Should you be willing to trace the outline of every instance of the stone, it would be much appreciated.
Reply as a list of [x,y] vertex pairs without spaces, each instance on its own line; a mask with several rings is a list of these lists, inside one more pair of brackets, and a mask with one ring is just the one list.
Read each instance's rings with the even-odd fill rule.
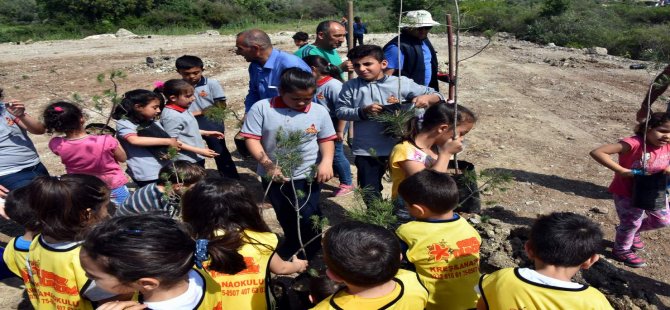
[[133,37],[137,37],[137,35],[126,29],[122,28],[120,28],[115,34],[116,37],[121,38]]
[[608,214],[609,212],[610,211],[606,208],[594,207],[589,210],[592,212],[598,214]]
[[83,38],[83,40],[90,40],[107,39],[115,38],[117,37],[113,34],[100,34],[98,35],[93,35]]
[[592,47],[586,49],[586,53],[589,54],[604,55],[608,55],[608,51],[606,48],[602,47]]
[[216,36],[220,36],[220,32],[216,30],[208,30],[204,32],[202,32],[196,33],[199,35]]
[[552,42],[551,42],[547,44],[547,47],[556,47],[556,44]]

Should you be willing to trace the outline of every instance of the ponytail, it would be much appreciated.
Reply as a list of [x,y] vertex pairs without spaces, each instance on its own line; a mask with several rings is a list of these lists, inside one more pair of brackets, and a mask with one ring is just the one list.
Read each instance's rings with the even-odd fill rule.
[[209,255],[209,265],[207,269],[228,274],[235,274],[247,268],[246,264],[242,255],[237,252],[237,249],[243,245],[240,237],[231,233],[227,233],[222,236],[215,237],[209,240],[207,251]]
[[161,111],[163,108],[165,103],[162,96],[152,91],[141,89],[137,89],[126,92],[123,96],[121,101],[115,108],[112,114],[113,119],[118,120],[125,118],[129,118],[132,122],[137,123],[143,121],[142,117],[137,114],[135,110],[135,105],[142,107],[146,106],[154,100],[159,100]]
[[313,67],[318,71],[320,75],[329,76],[342,82],[343,82],[340,69],[336,66],[330,63],[324,58],[320,56],[315,55],[311,55],[303,58],[303,60],[308,66]]
[[[418,133],[431,130],[436,127],[445,124],[452,126],[454,123],[455,105],[443,102],[441,102],[427,108],[423,114],[413,117],[406,125],[406,133],[403,137],[403,141],[413,141]],[[463,123],[476,123],[477,119],[476,115],[469,109],[458,104],[458,113],[456,116],[456,120],[457,126]]]

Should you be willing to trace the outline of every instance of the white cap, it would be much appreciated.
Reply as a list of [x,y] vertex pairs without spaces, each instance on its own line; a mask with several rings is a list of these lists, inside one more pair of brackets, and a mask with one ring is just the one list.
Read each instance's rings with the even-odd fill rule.
[[433,20],[431,15],[429,11],[423,10],[418,10],[414,11],[408,11],[402,19],[402,23],[400,25],[401,28],[409,28],[430,27],[439,25],[441,24]]

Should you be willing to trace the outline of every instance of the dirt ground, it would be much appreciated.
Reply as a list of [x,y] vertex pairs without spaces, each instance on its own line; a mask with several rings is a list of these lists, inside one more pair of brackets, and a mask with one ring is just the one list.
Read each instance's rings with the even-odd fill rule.
[[[475,163],[477,170],[509,171],[515,178],[506,192],[482,196],[485,207],[505,211],[499,219],[510,224],[527,225],[538,215],[554,211],[570,211],[589,216],[601,224],[606,235],[608,249],[602,254],[615,268],[627,272],[641,290],[659,297],[658,308],[670,308],[670,230],[664,230],[642,233],[648,247],[641,254],[648,262],[648,268],[632,269],[611,259],[610,248],[618,218],[606,188],[613,174],[591,159],[587,153],[600,144],[616,142],[620,138],[632,135],[635,112],[655,71],[629,70],[629,65],[637,62],[611,56],[586,54],[583,50],[541,46],[500,35],[485,52],[460,64],[458,102],[474,110],[480,121],[466,138],[466,149],[458,158]],[[198,55],[207,61],[207,75],[221,80],[230,103],[241,110],[248,85],[247,63],[234,53],[234,36],[193,35],[176,37],[110,38],[91,40],[37,42],[26,45],[0,44],[0,86],[5,89],[6,97],[20,99],[27,104],[29,112],[37,116],[50,100],[68,98],[77,93],[84,98],[91,98],[110,86],[97,83],[96,75],[119,68],[129,75],[120,82],[120,92],[138,88],[152,88],[153,81],[179,77],[173,69],[174,58],[186,54]],[[329,196],[338,183],[332,180],[323,191],[325,213],[335,223],[342,220],[342,209],[352,205],[350,196],[336,199]],[[47,147],[49,135],[33,137],[43,161],[52,174],[63,173],[63,166]],[[0,286],[0,308],[16,307],[21,294],[15,282]],[[466,57],[486,44],[485,38],[465,36],[461,38],[461,59]],[[255,162],[237,157],[237,162],[246,182],[260,191],[254,172]],[[289,33],[272,34],[274,46],[289,51],[295,50]],[[440,35],[431,35],[441,63],[447,61],[446,38]],[[366,36],[366,43],[384,45],[393,34],[371,34]],[[4,222],[0,227],[4,241],[16,233],[16,228]],[[229,149],[233,150],[232,133],[237,130],[232,120],[228,126]],[[151,68],[145,64],[146,57],[154,57],[157,68]],[[90,112],[91,121],[103,121],[102,117]]]

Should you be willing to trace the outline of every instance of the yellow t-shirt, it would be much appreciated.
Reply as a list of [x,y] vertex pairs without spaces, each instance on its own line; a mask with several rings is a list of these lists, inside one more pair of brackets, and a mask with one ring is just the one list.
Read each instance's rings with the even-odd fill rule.
[[341,289],[334,294],[326,298],[313,308],[313,310],[333,310],[337,309],[350,310],[368,310],[379,309],[402,310],[420,310],[424,309],[427,301],[428,295],[425,287],[418,281],[416,273],[406,270],[400,269],[394,278],[396,285],[393,291],[388,295],[377,298],[363,298],[347,293],[345,288]]
[[408,141],[403,141],[403,142],[395,145],[390,155],[389,159],[390,171],[392,182],[392,189],[391,198],[395,199],[398,195],[397,191],[400,183],[407,177],[404,172],[400,167],[399,163],[405,161],[416,161],[424,164],[426,168],[430,168],[434,163],[434,159]]
[[455,214],[453,219],[437,221],[421,221],[417,220],[401,225],[396,232],[399,237],[408,247],[406,254],[408,261],[414,265],[421,281],[429,291],[429,297],[426,309],[450,309],[459,310],[475,308],[478,298],[473,289],[478,282],[480,274],[479,265],[481,238],[477,231],[462,218]]
[[[206,271],[196,268],[191,269],[197,272],[197,274],[203,280],[204,286],[199,287],[202,291],[202,295],[196,306],[191,309],[195,310],[220,310],[224,309],[222,306],[222,297],[220,293],[220,286],[211,277]],[[144,303],[140,295],[136,292],[132,298],[133,301],[137,301],[141,303]]]
[[9,241],[7,245],[3,254],[3,259],[9,270],[13,273],[19,277],[24,278],[28,275],[26,262],[28,255],[28,250],[20,249],[16,247],[17,236]]
[[79,258],[80,247],[81,243],[72,242],[70,246],[55,248],[45,243],[39,234],[30,245],[27,264],[31,267],[23,278],[30,301],[35,309],[56,309],[60,310],[93,309],[91,302],[82,295],[90,285],[91,281],[86,277],[85,272],[81,266]]
[[[270,274],[268,271],[270,260],[278,244],[278,238],[274,233],[268,232],[258,232],[246,230],[244,232],[247,241],[238,251],[244,258],[247,268],[244,270],[234,275],[223,274],[212,270],[208,271],[215,281],[221,285],[221,290],[223,297],[223,309],[255,309],[264,310],[273,305],[268,286]],[[210,265],[206,261],[205,268]]]
[[488,309],[495,310],[506,310],[513,309],[536,310],[572,309],[587,310],[608,310],[613,309],[603,294],[596,289],[585,285],[581,288],[572,289],[536,284],[522,278],[518,272],[518,268],[506,268],[487,275],[483,275],[479,283],[479,288],[482,293],[482,297]]

